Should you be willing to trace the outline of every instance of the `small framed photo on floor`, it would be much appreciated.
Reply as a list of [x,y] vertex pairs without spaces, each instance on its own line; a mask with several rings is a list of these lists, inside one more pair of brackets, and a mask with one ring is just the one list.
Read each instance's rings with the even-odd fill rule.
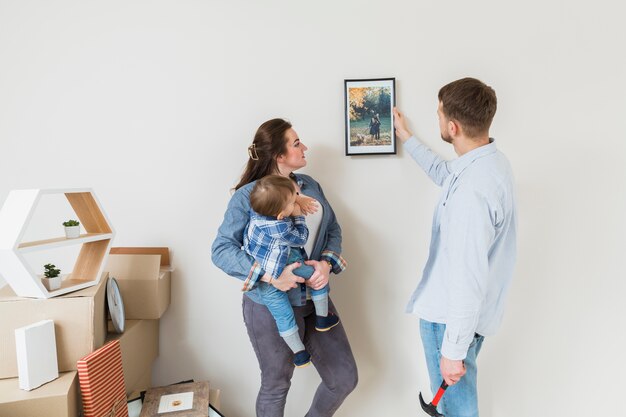
[[396,142],[395,131],[393,127],[393,108],[395,104],[395,78],[380,78],[378,79],[359,79],[345,80],[345,117],[346,155],[371,155],[396,154]]

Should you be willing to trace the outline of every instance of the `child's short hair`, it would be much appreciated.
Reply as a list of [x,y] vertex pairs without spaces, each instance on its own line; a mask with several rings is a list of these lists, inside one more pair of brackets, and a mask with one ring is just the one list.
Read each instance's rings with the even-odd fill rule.
[[265,216],[277,216],[289,202],[293,194],[297,192],[294,182],[290,179],[286,177],[278,175],[268,175],[258,180],[255,184],[250,195],[250,203],[253,210],[258,213]]

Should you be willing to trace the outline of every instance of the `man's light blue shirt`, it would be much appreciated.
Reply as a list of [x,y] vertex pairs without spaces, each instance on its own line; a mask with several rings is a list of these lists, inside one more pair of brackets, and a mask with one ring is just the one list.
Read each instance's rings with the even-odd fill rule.
[[434,213],[429,256],[422,277],[407,306],[407,312],[416,314],[427,321],[447,324],[441,352],[444,357],[454,360],[464,359],[475,333],[485,336],[493,335],[501,323],[506,295],[510,286],[516,255],[516,206],[512,170],[506,157],[497,148],[492,138],[489,144],[477,148],[452,161],[444,160],[412,136],[404,145],[405,149],[438,186],[442,186],[442,194]]

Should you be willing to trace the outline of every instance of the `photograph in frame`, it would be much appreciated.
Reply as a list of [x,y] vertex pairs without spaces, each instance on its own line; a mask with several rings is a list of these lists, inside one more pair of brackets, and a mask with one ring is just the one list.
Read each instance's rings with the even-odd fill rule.
[[396,140],[393,125],[393,108],[395,104],[395,78],[382,78],[378,79],[359,79],[345,80],[345,117],[346,155],[367,155],[396,154]]

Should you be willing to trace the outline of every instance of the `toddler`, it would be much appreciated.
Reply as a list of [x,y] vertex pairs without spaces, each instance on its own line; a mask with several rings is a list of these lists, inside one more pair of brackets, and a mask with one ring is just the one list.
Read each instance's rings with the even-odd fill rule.
[[[278,175],[269,175],[257,181],[250,195],[251,210],[249,223],[244,236],[244,248],[272,278],[268,283],[259,281],[257,285],[259,294],[275,320],[280,334],[294,354],[294,366],[301,367],[310,364],[310,356],[300,338],[292,307],[286,293],[274,287],[271,282],[279,277],[286,265],[297,262],[302,265],[292,270],[294,274],[308,280],[314,272],[314,267],[304,264],[307,256],[302,246],[306,243],[309,233],[301,207],[305,199],[298,194],[294,183],[291,179]],[[328,311],[328,285],[320,289],[311,291],[311,296],[316,312],[316,331],[326,331],[339,324],[339,318]]]

